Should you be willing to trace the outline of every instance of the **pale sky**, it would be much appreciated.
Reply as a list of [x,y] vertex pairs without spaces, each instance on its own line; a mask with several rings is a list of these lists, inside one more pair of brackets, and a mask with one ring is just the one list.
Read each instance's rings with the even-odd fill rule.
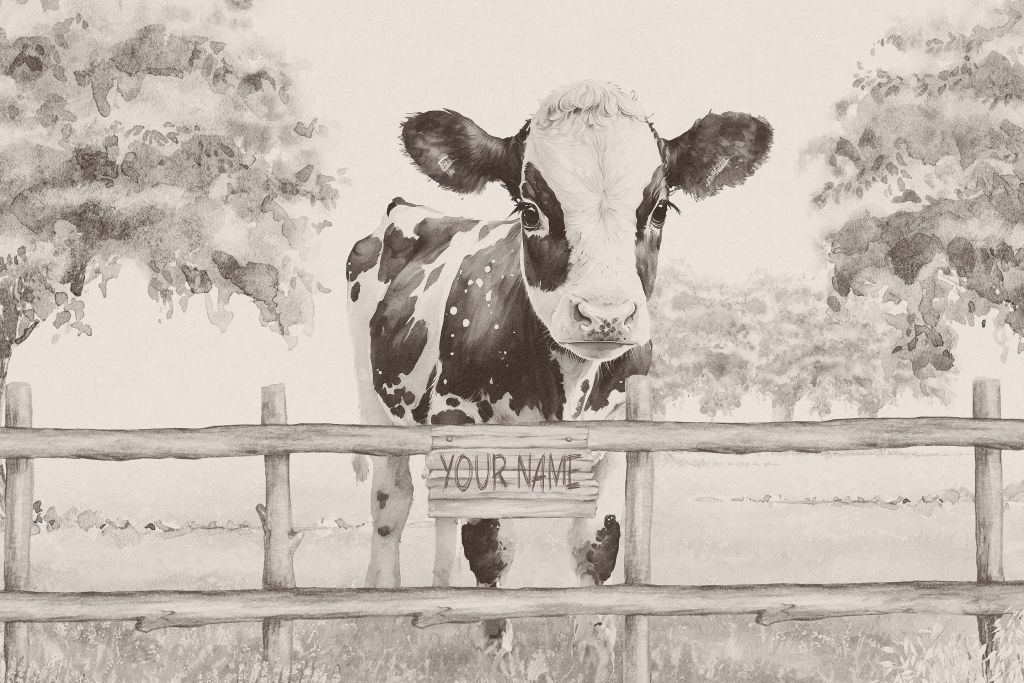
[[[453,214],[484,218],[505,217],[511,208],[502,188],[464,199],[439,189],[413,169],[398,147],[398,124],[408,113],[437,108],[457,109],[497,136],[512,135],[551,89],[580,78],[602,78],[636,91],[663,137],[675,137],[708,111],[745,111],[763,116],[774,125],[776,141],[770,160],[747,184],[696,205],[677,197],[682,213],[667,224],[662,258],[682,259],[699,274],[722,279],[743,279],[755,270],[824,276],[816,219],[807,201],[815,180],[800,176],[796,158],[809,137],[826,132],[832,103],[847,90],[857,63],[895,19],[890,1],[702,2],[365,2],[258,0],[253,14],[259,31],[304,68],[296,86],[331,133],[326,149],[335,167],[346,167],[353,186],[344,188],[319,255],[324,277],[335,293],[319,300],[315,335],[290,352],[283,341],[258,325],[255,307],[238,298],[232,303],[237,317],[226,335],[209,325],[198,297],[189,313],[161,323],[142,276],[128,269],[111,286],[108,300],[86,290],[92,338],[65,337],[54,345],[42,329],[15,353],[9,379],[34,385],[36,426],[105,427],[201,426],[259,421],[259,387],[285,381],[291,421],[354,422],[358,420],[344,309],[344,263],[351,243],[374,229],[393,195]],[[45,503],[92,505],[112,513],[188,516],[197,504],[212,518],[248,514],[262,495],[262,465],[258,458],[215,462],[106,464],[64,461],[40,462],[36,486]],[[344,457],[296,457],[296,508],[300,524],[315,515],[365,514],[366,487],[354,492]],[[962,349],[964,383],[976,374],[1005,371],[987,343],[987,330]],[[911,19],[935,11],[940,3],[915,0],[898,6]],[[1007,416],[1023,401],[1011,384],[1004,389]],[[312,499],[335,489],[340,503],[329,510]],[[966,394],[949,412],[966,415],[971,402]]]

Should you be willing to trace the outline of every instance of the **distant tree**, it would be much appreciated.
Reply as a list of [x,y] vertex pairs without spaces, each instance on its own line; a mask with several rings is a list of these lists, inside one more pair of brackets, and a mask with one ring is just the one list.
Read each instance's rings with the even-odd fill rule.
[[837,402],[853,405],[860,415],[875,417],[883,407],[893,402],[902,392],[945,399],[948,383],[937,379],[919,380],[912,373],[909,363],[893,356],[892,350],[898,335],[881,320],[880,314],[865,303],[841,312],[831,311],[826,304],[826,287],[795,279],[758,278],[740,296],[763,300],[763,315],[757,320],[758,354],[751,380],[751,388],[772,401],[773,421],[792,421],[795,405],[802,400],[810,401],[811,412],[821,417],[829,415]]
[[1024,71],[1020,56],[1024,41],[1024,3],[1018,1],[983,9],[984,22],[966,30],[944,23],[895,29],[876,42],[867,65],[858,63],[851,94],[835,105],[836,132],[813,141],[808,156],[824,162],[830,176],[813,198],[814,204],[825,210],[831,226],[827,235],[832,267],[830,306],[837,311],[858,296],[874,299],[890,309],[886,319],[902,334],[894,353],[910,361],[916,375],[927,378],[953,368],[956,337],[952,323],[994,322],[998,340],[1016,339],[1019,352],[1024,327]]
[[[43,0],[37,26],[27,35],[0,34],[0,386],[5,379],[12,352],[43,324],[88,335],[93,332],[85,319],[87,286],[94,282],[103,296],[124,261],[135,261],[149,269],[148,292],[168,316],[198,294],[204,296],[210,320],[223,330],[233,317],[226,304],[237,293],[255,302],[261,323],[294,345],[296,331],[312,332],[314,294],[324,290],[306,264],[318,233],[330,223],[305,216],[300,207],[330,209],[336,202],[335,178],[323,172],[314,137],[321,131],[300,109],[286,65],[255,39],[239,3],[209,4],[203,17],[186,8],[171,12],[165,4],[69,2]],[[163,20],[151,23],[138,19],[158,10]]]
[[742,301],[727,287],[714,287],[693,278],[678,264],[668,264],[661,269],[658,292],[651,302],[652,308],[654,360],[652,371],[661,406],[685,395],[696,396],[702,413],[713,419],[720,414],[728,414],[739,407],[750,388],[752,366],[756,361],[756,342],[751,335],[751,321],[757,314],[758,301]]
[[662,289],[655,301],[655,361],[653,373],[664,403],[683,394],[697,397],[704,415],[730,414],[748,394],[760,394],[771,401],[774,421],[791,421],[797,402],[807,400],[813,413],[826,417],[838,401],[853,405],[861,415],[874,416],[904,390],[919,396],[946,397],[946,382],[936,380],[922,381],[912,374],[909,363],[890,353],[899,335],[883,323],[868,301],[836,313],[826,305],[826,289],[796,278],[758,277],[742,285],[702,282],[689,278],[679,266],[672,265],[659,277]]

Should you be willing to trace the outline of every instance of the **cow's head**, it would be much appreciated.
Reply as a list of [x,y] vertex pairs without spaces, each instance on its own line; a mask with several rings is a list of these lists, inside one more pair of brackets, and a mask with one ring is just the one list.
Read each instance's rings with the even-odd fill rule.
[[493,137],[469,119],[449,109],[416,114],[403,123],[402,135],[406,150],[419,169],[442,186],[461,193],[477,192],[493,180],[503,184],[516,204],[522,227],[522,268],[531,304],[556,342],[582,358],[606,361],[651,338],[647,301],[653,290],[662,231],[671,202],[668,195],[679,188],[699,200],[742,182],[764,161],[772,141],[772,128],[762,119],[739,113],[707,114],[680,136],[670,140],[660,138],[635,99],[612,84],[584,80],[553,92],[519,132],[508,138]]

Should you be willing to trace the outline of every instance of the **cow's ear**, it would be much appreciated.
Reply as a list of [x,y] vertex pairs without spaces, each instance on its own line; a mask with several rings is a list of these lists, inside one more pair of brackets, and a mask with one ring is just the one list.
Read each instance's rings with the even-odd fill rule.
[[442,186],[460,193],[480,192],[488,182],[501,181],[514,196],[518,196],[524,142],[527,130],[525,126],[517,135],[507,138],[498,138],[489,134],[470,119],[450,110],[436,110],[410,116],[402,125],[402,138],[406,151],[419,169]]
[[663,155],[667,170],[667,181],[672,188],[680,188],[697,199],[715,195],[724,187],[742,184],[765,161],[773,139],[772,127],[764,119],[746,114],[729,112],[721,114],[709,114],[698,120],[687,132],[672,140],[663,143]]

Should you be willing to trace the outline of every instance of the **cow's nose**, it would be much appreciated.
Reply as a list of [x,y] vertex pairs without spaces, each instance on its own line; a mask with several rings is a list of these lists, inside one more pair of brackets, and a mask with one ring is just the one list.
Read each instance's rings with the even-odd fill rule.
[[630,326],[636,320],[638,308],[635,302],[628,302],[616,305],[597,305],[581,300],[576,300],[573,305],[573,316],[587,340],[596,341],[624,341],[628,335]]

